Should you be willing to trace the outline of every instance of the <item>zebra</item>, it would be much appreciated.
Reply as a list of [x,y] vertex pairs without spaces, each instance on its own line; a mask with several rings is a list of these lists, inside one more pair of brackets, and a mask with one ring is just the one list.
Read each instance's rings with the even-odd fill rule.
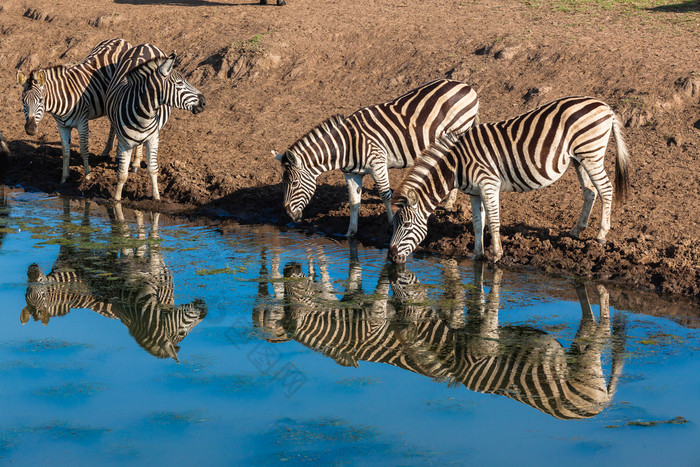
[[[460,385],[471,391],[506,396],[558,419],[585,419],[596,415],[611,403],[624,366],[624,316],[617,314],[611,328],[608,293],[603,286],[597,286],[600,302],[600,316],[597,323],[584,286],[575,284],[582,312],[578,331],[569,349],[564,349],[554,336],[530,326],[503,326],[498,324],[502,276],[502,271],[495,266],[490,292],[484,293],[483,263],[474,262],[474,287],[465,295],[455,262],[446,262],[441,269],[448,284],[436,308],[414,273],[401,265],[386,264],[382,270],[373,298],[379,303],[355,300],[350,307],[315,298],[319,284],[304,275],[299,264],[291,263],[284,268],[284,312],[275,319],[262,319],[254,314],[256,324],[271,330],[269,342],[277,343],[292,339],[332,359],[341,366],[356,367],[363,361],[384,363],[425,376],[453,387]],[[613,342],[611,370],[606,382],[602,368],[602,349],[612,338]],[[455,306],[443,310],[446,300],[458,302]],[[389,289],[393,291],[393,298],[388,298]]]
[[[157,181],[158,171],[157,154],[160,129],[166,124],[172,107],[189,110],[194,114],[201,112],[207,103],[205,97],[185,79],[181,73],[173,69],[176,55],[167,56],[156,46],[149,44],[141,44],[127,51],[120,59],[117,70],[107,92],[107,113],[118,140],[118,158],[119,162],[118,179],[114,199],[121,200],[123,187],[127,180],[130,158],[129,149],[144,143],[148,154],[148,169],[152,186],[152,195],[155,200],[160,200]],[[132,167],[137,171],[141,161],[138,155]]]
[[[391,197],[388,169],[410,167],[422,150],[446,132],[460,133],[470,127],[476,120],[478,109],[478,101],[476,93],[470,86],[459,81],[439,79],[420,86],[391,101],[359,109],[347,118],[337,115],[325,121],[297,141],[286,151],[275,156],[281,162],[284,169],[283,182],[285,210],[294,221],[298,221],[314,193],[318,176],[327,171],[339,169],[343,172],[348,188],[350,208],[350,221],[346,236],[351,237],[357,233],[362,190],[362,180],[367,173],[373,177],[386,208],[390,224],[392,220]],[[447,209],[452,209],[455,193],[448,201]]]
[[[104,116],[106,112],[105,101],[108,86],[114,74],[119,58],[132,46],[124,39],[109,39],[101,42],[94,47],[88,56],[74,66],[61,65],[32,71],[27,76],[20,70],[17,74],[17,83],[23,87],[22,98],[25,120],[25,132],[30,136],[36,134],[38,126],[45,112],[51,114],[57,122],[62,148],[63,166],[61,184],[65,183],[69,175],[71,130],[77,127],[80,143],[80,151],[83,161],[86,179],[90,172],[88,159],[89,153],[88,141],[89,135],[88,121]],[[114,141],[114,130],[111,126],[108,138],[101,157],[108,156]]]
[[8,156],[12,153],[11,152],[2,134],[2,132],[0,132],[0,154],[7,156]]
[[[150,354],[160,358],[171,358],[178,362],[179,343],[207,316],[207,308],[204,300],[196,299],[186,305],[174,306],[174,279],[155,242],[147,240],[142,213],[134,210],[137,224],[138,245],[120,248],[112,247],[100,252],[92,251],[88,253],[66,244],[61,244],[61,250],[51,272],[45,276],[35,263],[28,268],[28,285],[25,297],[27,305],[21,312],[21,323],[26,323],[32,317],[46,325],[51,317],[64,316],[74,308],[87,308],[106,317],[119,320],[125,325],[136,342]],[[125,220],[121,205],[115,205],[108,212],[111,222],[113,236],[133,237]],[[158,240],[159,213],[154,213],[149,238]],[[86,209],[85,218],[90,219]]]
[[610,225],[613,187],[604,169],[604,158],[611,131],[616,141],[615,190],[619,196],[617,201],[624,201],[628,191],[628,150],[623,138],[619,120],[611,108],[600,100],[588,97],[565,97],[506,121],[478,125],[459,136],[447,134],[426,150],[414,167],[409,170],[395,192],[392,202],[398,208],[394,220],[394,228],[389,250],[389,258],[395,262],[405,262],[406,258],[427,235],[427,217],[447,193],[455,187],[470,195],[475,236],[474,259],[483,258],[483,212],[484,206],[492,237],[493,262],[497,262],[503,255],[500,236],[499,191],[522,192],[539,189],[556,181],[573,162],[583,191],[584,203],[580,216],[570,233],[575,239],[586,228],[596,195],[602,198],[602,217],[596,241],[603,244]]

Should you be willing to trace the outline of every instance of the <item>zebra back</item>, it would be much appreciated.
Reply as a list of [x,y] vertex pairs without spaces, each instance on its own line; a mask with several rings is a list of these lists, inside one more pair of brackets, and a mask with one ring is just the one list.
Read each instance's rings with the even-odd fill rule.
[[[29,100],[38,101],[42,98],[45,111],[52,114],[67,126],[73,126],[79,118],[95,119],[106,114],[105,102],[108,85],[112,79],[121,55],[132,46],[124,39],[108,39],[97,44],[85,58],[73,66],[57,66],[31,71],[24,81],[23,100],[26,108]],[[21,71],[18,75],[18,81],[23,80]],[[37,123],[41,118],[37,114]]]

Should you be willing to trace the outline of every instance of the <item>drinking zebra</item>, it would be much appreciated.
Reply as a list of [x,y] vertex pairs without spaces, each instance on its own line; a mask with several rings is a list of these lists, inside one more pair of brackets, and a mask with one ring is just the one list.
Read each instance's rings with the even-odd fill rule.
[[[77,127],[80,143],[80,151],[84,164],[85,176],[90,172],[88,159],[89,153],[88,141],[89,135],[88,121],[104,116],[106,112],[105,100],[108,87],[116,69],[118,60],[131,46],[127,41],[120,39],[109,39],[101,42],[94,47],[88,56],[75,65],[68,67],[62,65],[31,71],[27,77],[21,70],[17,74],[17,83],[23,87],[22,100],[26,120],[25,130],[28,135],[35,135],[45,112],[51,114],[57,122],[62,147],[63,167],[61,183],[65,183],[69,175],[71,130]],[[110,127],[110,132],[102,156],[108,156],[114,139],[114,129]]]
[[[158,48],[150,44],[142,44],[131,49],[123,55],[107,92],[107,112],[111,123],[115,130],[118,143],[117,149],[119,165],[115,199],[121,200],[123,187],[127,180],[131,148],[144,143],[148,154],[148,169],[152,185],[152,192],[154,200],[160,200],[157,180],[158,172],[157,153],[159,141],[159,131],[167,122],[172,107],[189,110],[194,114],[201,112],[206,104],[206,98],[185,79],[181,73],[173,69],[176,53],[167,56]],[[137,155],[133,168],[137,171],[141,161]]]
[[[467,84],[457,81],[441,79],[430,82],[408,92],[394,100],[360,109],[348,117],[338,116],[330,118],[298,140],[285,152],[276,156],[283,166],[284,206],[288,214],[293,220],[298,221],[314,193],[318,176],[327,171],[339,169],[343,172],[348,188],[350,208],[350,220],[347,237],[354,236],[357,232],[362,190],[362,180],[367,173],[372,176],[387,210],[388,220],[392,222],[391,197],[388,169],[410,167],[423,149],[447,132],[461,133],[475,122],[478,109],[477,93]],[[451,209],[454,196],[448,202],[447,208]]]
[[[581,419],[595,416],[608,406],[614,395],[624,362],[624,323],[622,315],[616,317],[611,326],[607,291],[599,285],[600,318],[596,321],[584,287],[576,285],[582,312],[577,333],[569,349],[565,349],[553,335],[529,326],[498,325],[502,272],[495,268],[490,292],[485,295],[482,263],[474,263],[474,286],[465,297],[463,287],[445,287],[445,296],[432,301],[415,275],[400,265],[385,265],[371,300],[354,300],[350,306],[319,300],[314,296],[319,284],[304,275],[299,264],[290,264],[285,267],[283,314],[276,319],[262,319],[259,312],[254,318],[257,325],[271,331],[271,343],[292,339],[335,360],[339,365],[357,367],[361,361],[386,363],[454,386],[462,385],[469,390],[508,397],[559,419]],[[602,351],[613,336],[612,364],[607,382],[602,367]],[[443,273],[446,280],[461,284],[461,279],[455,263],[443,264]],[[452,305],[446,310],[443,305],[449,301]],[[389,287],[393,292],[393,298],[388,297]]]
[[[142,212],[135,211],[138,239],[135,245],[120,205],[116,205],[109,212],[112,225],[112,235],[130,239],[128,247],[86,251],[69,244],[62,244],[58,257],[50,273],[44,275],[36,264],[29,266],[26,298],[27,306],[22,310],[21,320],[24,325],[31,317],[47,325],[49,318],[66,315],[71,309],[87,308],[106,317],[120,320],[128,329],[131,335],[141,347],[156,357],[178,359],[179,344],[207,314],[206,304],[198,299],[184,305],[174,306],[174,279],[158,248],[158,233],[159,213],[154,214],[149,240],[146,234]],[[91,241],[89,230],[85,230],[85,241]],[[90,219],[86,210],[85,217]]]
[[628,189],[628,151],[623,138],[619,121],[611,108],[602,101],[588,97],[570,97],[557,100],[507,121],[478,125],[459,136],[446,135],[425,151],[414,167],[410,169],[394,194],[393,203],[399,208],[394,219],[394,229],[389,250],[390,259],[395,262],[405,262],[406,258],[427,235],[427,218],[438,204],[454,187],[470,195],[475,236],[474,258],[483,257],[483,212],[484,206],[492,237],[493,261],[498,261],[502,255],[500,235],[499,191],[524,192],[541,188],[555,182],[573,163],[583,190],[584,202],[580,217],[570,233],[576,238],[587,225],[596,195],[602,198],[602,214],[600,228],[595,240],[602,244],[610,227],[613,187],[604,169],[604,159],[609,138],[612,131],[616,142],[615,188],[619,201],[625,200]]

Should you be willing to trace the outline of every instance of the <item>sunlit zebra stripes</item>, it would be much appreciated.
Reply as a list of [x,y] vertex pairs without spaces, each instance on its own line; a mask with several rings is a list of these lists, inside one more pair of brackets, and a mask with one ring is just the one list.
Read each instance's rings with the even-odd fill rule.
[[[156,201],[160,199],[157,181],[158,170],[157,155],[159,140],[159,131],[167,121],[172,107],[189,110],[196,114],[202,111],[206,103],[204,96],[186,80],[180,72],[174,70],[175,54],[167,56],[158,48],[150,44],[142,44],[131,49],[123,55],[107,92],[107,113],[117,136],[119,168],[115,199],[121,200],[123,187],[127,180],[131,149],[140,144],[145,143],[148,154],[148,169],[151,180],[153,197]],[[140,165],[140,158],[138,155],[133,166],[136,171]]]
[[356,235],[361,198],[363,177],[368,174],[373,177],[381,197],[385,204],[390,223],[392,218],[390,206],[391,194],[388,169],[409,167],[423,149],[447,132],[461,133],[473,124],[477,116],[478,104],[476,93],[468,84],[457,81],[441,79],[424,84],[391,101],[360,109],[348,117],[336,116],[326,121],[295,142],[287,151],[276,156],[285,169],[283,177],[285,209],[292,219],[299,220],[316,189],[316,180],[322,172],[339,169],[344,173],[348,188],[350,203],[350,221],[347,236]]
[[399,207],[394,223],[394,229],[389,252],[392,261],[403,262],[427,234],[427,218],[440,201],[455,187],[470,195],[475,236],[474,257],[483,257],[483,212],[484,206],[492,237],[493,260],[498,261],[502,255],[500,233],[499,191],[521,192],[539,189],[556,181],[573,162],[585,197],[584,204],[579,218],[571,233],[576,238],[587,225],[593,204],[598,194],[602,200],[602,214],[600,228],[596,240],[603,244],[610,225],[613,188],[604,167],[604,159],[610,134],[613,133],[616,141],[615,188],[619,200],[625,200],[628,189],[628,151],[623,139],[619,122],[611,108],[602,101],[588,97],[570,97],[557,100],[507,121],[479,125],[458,136],[448,134],[426,150],[413,168],[409,170],[394,195],[393,203]]
[[[120,39],[109,39],[101,42],[93,48],[89,55],[74,66],[58,66],[31,71],[27,77],[21,70],[17,74],[17,83],[23,86],[22,98],[25,117],[25,130],[28,135],[34,135],[38,129],[38,124],[46,113],[52,114],[57,123],[62,145],[63,165],[61,184],[67,180],[69,173],[70,141],[72,128],[78,128],[80,143],[80,152],[83,160],[86,177],[89,173],[88,121],[104,116],[106,112],[105,101],[108,87],[116,69],[118,60],[131,46],[127,41]],[[110,127],[110,134],[101,156],[107,156],[111,149],[114,137],[114,130]]]

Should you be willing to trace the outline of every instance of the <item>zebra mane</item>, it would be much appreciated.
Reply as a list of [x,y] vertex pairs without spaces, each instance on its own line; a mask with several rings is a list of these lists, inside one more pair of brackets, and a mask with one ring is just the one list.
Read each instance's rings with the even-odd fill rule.
[[[304,148],[309,147],[316,140],[321,139],[325,136],[331,134],[339,127],[343,124],[346,119],[346,117],[342,115],[336,114],[323,122],[312,129],[290,146],[289,151],[298,156],[304,152]],[[285,163],[284,158],[281,162]]]
[[[409,169],[403,179],[395,190],[392,199],[392,204],[399,206],[406,206],[414,195],[408,195],[411,191],[415,192],[425,208],[432,211],[449,193],[454,186],[456,157],[447,157],[452,153],[452,149],[459,139],[459,134],[448,132],[439,138],[419,155],[413,167]],[[432,187],[438,190],[436,193]]]
[[38,72],[43,71],[46,77],[47,81],[53,78],[63,75],[67,71],[69,67],[65,65],[55,65],[50,67],[40,68],[31,71],[29,75],[30,79],[27,81],[36,81],[36,76]]
[[133,80],[136,75],[140,73],[144,70],[149,69],[149,71],[153,71],[160,65],[155,62],[161,61],[168,58],[166,55],[162,57],[155,57],[144,62],[139,63],[135,60],[130,64],[127,70],[124,74],[124,77],[128,80]]

